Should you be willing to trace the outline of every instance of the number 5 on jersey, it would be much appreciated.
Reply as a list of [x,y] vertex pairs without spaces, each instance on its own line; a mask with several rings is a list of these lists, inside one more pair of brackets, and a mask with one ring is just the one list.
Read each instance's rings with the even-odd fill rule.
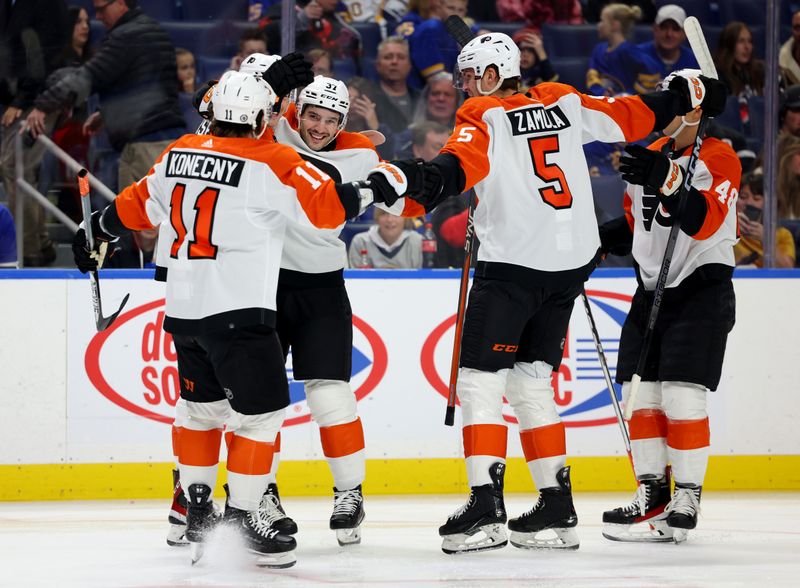
[[562,169],[556,164],[547,163],[547,155],[559,152],[559,139],[557,135],[546,136],[529,138],[528,140],[534,173],[538,178],[548,185],[540,190],[540,195],[543,201],[555,209],[565,209],[571,207],[573,198]]
[[[218,247],[211,242],[211,233],[213,228],[214,214],[220,191],[218,188],[204,188],[197,197],[193,207],[196,212],[193,227],[193,239],[188,242],[187,254],[189,259],[216,259]],[[185,197],[186,185],[178,182],[172,192],[170,202],[170,223],[177,236],[170,249],[170,257],[177,259],[179,251],[187,234],[186,224],[183,217],[183,205]]]

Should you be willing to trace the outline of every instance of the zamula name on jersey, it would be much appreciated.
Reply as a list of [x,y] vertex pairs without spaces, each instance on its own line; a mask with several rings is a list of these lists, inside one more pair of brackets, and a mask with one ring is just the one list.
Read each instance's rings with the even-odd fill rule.
[[570,123],[559,106],[556,105],[549,108],[538,106],[512,111],[506,113],[511,124],[513,136],[552,131],[557,131],[569,127]]
[[188,152],[176,150],[168,154],[166,177],[177,177],[193,179],[199,179],[232,186],[238,186],[244,165],[244,161],[214,155]]

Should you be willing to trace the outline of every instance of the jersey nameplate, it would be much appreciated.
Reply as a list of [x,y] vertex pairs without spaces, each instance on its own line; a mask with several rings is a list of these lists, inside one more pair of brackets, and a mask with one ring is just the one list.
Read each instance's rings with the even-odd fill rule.
[[511,125],[513,135],[515,136],[556,131],[569,127],[570,123],[558,105],[548,108],[541,106],[535,106],[508,112],[506,113]]
[[176,149],[168,154],[166,176],[193,179],[199,179],[235,187],[239,185],[245,161],[210,154],[185,152]]

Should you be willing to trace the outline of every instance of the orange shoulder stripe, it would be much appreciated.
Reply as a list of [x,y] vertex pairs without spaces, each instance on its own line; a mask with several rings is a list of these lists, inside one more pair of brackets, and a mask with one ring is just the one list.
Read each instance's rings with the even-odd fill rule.
[[732,148],[725,142],[708,137],[704,142],[700,152],[700,158],[705,165],[712,177],[712,183],[710,189],[701,191],[707,202],[707,212],[703,225],[693,238],[699,240],[707,239],[711,236],[722,226],[731,207],[735,205],[741,181],[741,163]]
[[490,108],[503,106],[499,100],[487,97],[475,97],[467,100],[459,109],[456,114],[456,125],[453,133],[440,153],[449,153],[458,158],[466,177],[465,191],[471,188],[487,176],[490,170],[488,154],[489,146],[489,133],[488,126],[483,119],[483,113]]

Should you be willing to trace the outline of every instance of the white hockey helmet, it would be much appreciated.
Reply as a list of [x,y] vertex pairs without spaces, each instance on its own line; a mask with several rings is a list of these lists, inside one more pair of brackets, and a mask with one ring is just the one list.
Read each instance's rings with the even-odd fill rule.
[[281,56],[268,55],[261,53],[253,53],[244,59],[240,65],[239,72],[255,75],[261,77],[266,70],[277,61],[281,59]]
[[300,93],[297,102],[298,112],[301,116],[306,106],[319,106],[339,113],[342,117],[338,128],[340,132],[345,127],[350,106],[349,93],[344,82],[328,77],[317,75],[312,83],[306,86]]
[[[491,33],[484,35],[478,36],[463,47],[457,58],[455,76],[455,86],[463,89],[462,72],[468,69],[473,69],[476,78],[480,79],[488,66],[493,65],[497,68],[500,79],[497,87],[506,79],[520,76],[520,50],[510,37],[503,33]],[[486,93],[491,94],[496,88]]]
[[259,113],[263,112],[263,120],[267,122],[272,108],[277,98],[271,87],[259,77],[250,74],[232,71],[227,71],[222,77],[214,89],[212,100],[214,119],[221,122],[249,125],[255,129]]

